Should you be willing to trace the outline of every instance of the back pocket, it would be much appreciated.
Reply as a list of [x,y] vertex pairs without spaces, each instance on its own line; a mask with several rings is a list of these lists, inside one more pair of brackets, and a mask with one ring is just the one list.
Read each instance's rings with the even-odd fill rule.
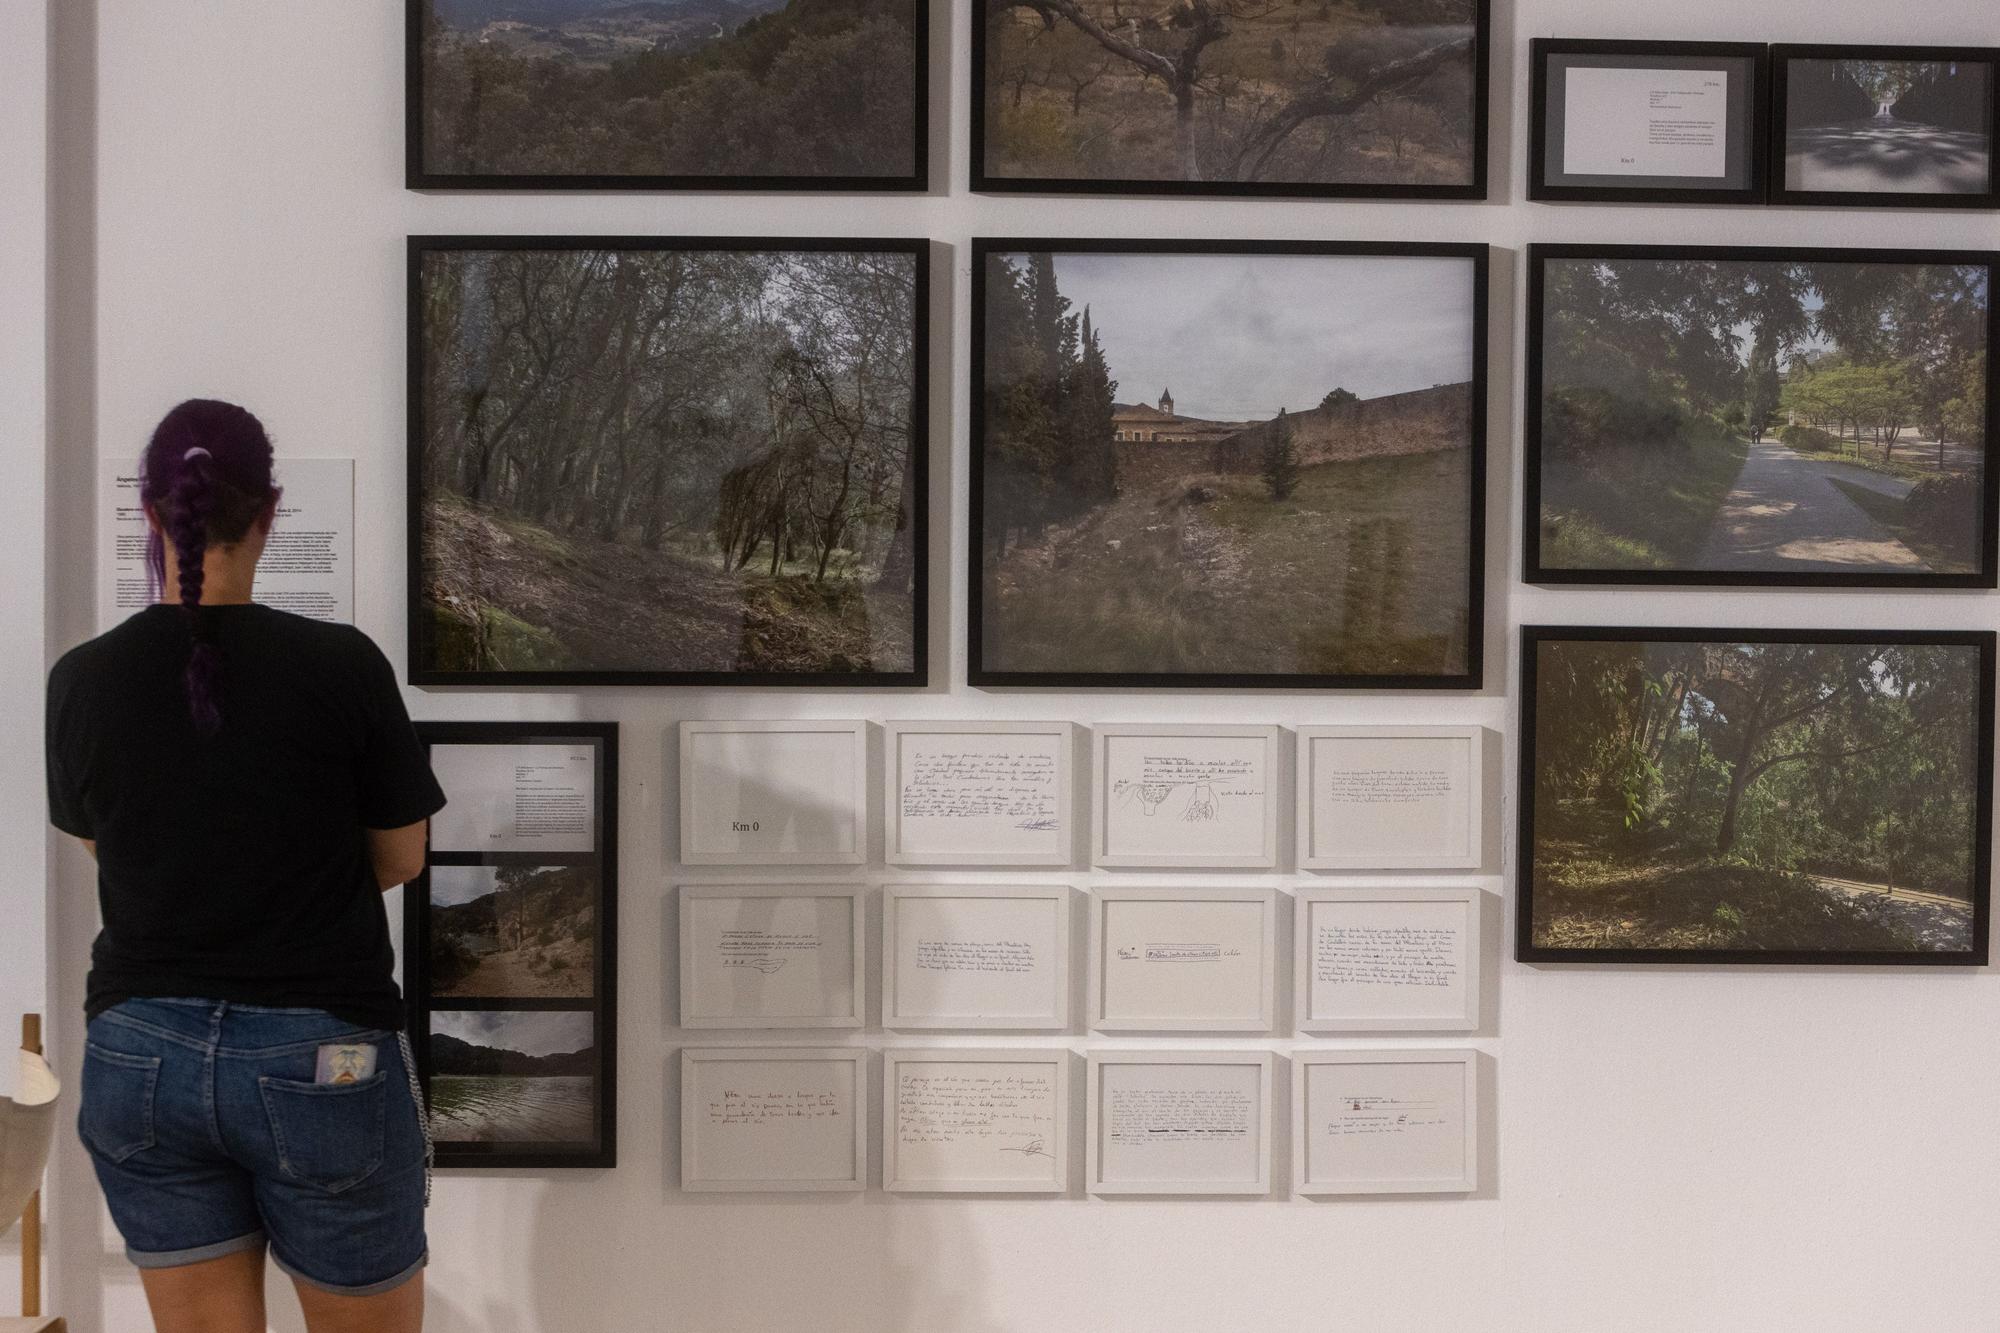
[[290,1179],[335,1194],[356,1186],[381,1167],[385,1153],[386,1070],[357,1083],[337,1085],[299,1082],[263,1076],[258,1079],[282,1173]]
[[159,1057],[127,1054],[87,1041],[78,1126],[81,1137],[95,1153],[118,1164],[155,1145],[154,1107],[161,1062]]

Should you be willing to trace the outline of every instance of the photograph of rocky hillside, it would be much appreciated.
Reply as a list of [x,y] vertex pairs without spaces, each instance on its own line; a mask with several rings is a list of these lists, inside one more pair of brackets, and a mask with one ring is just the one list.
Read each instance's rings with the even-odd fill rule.
[[598,887],[596,870],[590,866],[433,866],[429,873],[429,982],[431,993],[438,998],[586,998],[593,994]]

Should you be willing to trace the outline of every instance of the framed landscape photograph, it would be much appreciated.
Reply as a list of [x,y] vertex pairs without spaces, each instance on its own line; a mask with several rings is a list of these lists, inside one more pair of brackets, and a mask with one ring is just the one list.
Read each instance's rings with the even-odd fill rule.
[[1994,746],[1995,635],[1991,632],[1660,629],[1528,626],[1522,630],[1519,856],[1516,957],[1523,962],[1746,963],[1983,965],[1987,962]]
[[1994,150],[2000,135],[2000,102],[1996,102],[1996,78],[2000,78],[2000,48],[1780,45],[1772,49],[1775,110],[1773,140],[1778,169],[1772,202],[1793,205],[2000,208],[2000,182],[1995,179]]
[[409,679],[422,686],[648,684],[914,686],[926,682],[926,356],[928,243],[922,240],[415,236],[409,239]]
[[432,822],[424,872],[405,888],[401,959],[412,1043],[439,1167],[607,1167],[615,1164],[618,728],[616,723],[421,723],[416,728],[449,803]]
[[976,239],[974,243],[968,682],[976,686],[1472,689],[1481,681],[1487,263],[1485,245]]
[[1072,889],[1064,885],[972,886],[923,886],[888,884],[883,889],[883,1027],[894,1029],[1025,1030],[1063,1031],[1069,1027]]
[[885,859],[891,865],[1067,866],[1072,863],[1075,842],[1072,777],[1076,730],[1069,722],[1040,723],[892,720],[884,723]]
[[1139,14],[1111,0],[975,0],[973,7],[971,189],[1061,193],[1482,199],[1486,198],[1490,0],[1335,0],[1315,6],[1281,7],[1244,0],[1212,0],[1177,11]]
[[614,0],[406,0],[406,185],[416,190],[924,190],[927,184],[928,6],[925,0],[857,0],[832,6],[809,0],[686,0],[670,5]]
[[866,952],[864,888],[858,885],[720,885],[682,885],[679,890],[680,1027],[692,1029],[849,1028],[866,1024]]
[[1092,865],[1104,868],[1227,868],[1274,869],[1278,863],[1277,826],[1282,776],[1278,763],[1280,728],[1254,725],[1102,723],[1093,728]]
[[1375,1194],[1466,1193],[1478,1188],[1478,1135],[1477,1052],[1469,1049],[1356,1050],[1301,1050],[1292,1056],[1294,1192],[1307,1197]]
[[2000,323],[1992,298],[1997,254],[1984,252],[1539,245],[1529,247],[1525,578],[1534,583],[1962,588],[1995,588],[1995,503],[2000,474],[1988,463],[2000,402],[1990,360]]
[[783,721],[687,720],[680,723],[680,862],[691,865],[859,865],[868,858],[867,724],[859,721],[796,719]]
[[1763,204],[1768,186],[1769,136],[1768,48],[1761,44],[1558,39],[1538,38],[1531,43],[1534,82],[1531,109],[1529,198],[1546,201],[1744,204]]
[[1268,1032],[1275,1022],[1277,902],[1274,889],[1137,889],[1099,888],[1091,894],[1088,990],[1088,1027],[1105,1032]]
[[681,1189],[694,1192],[848,1192],[865,1190],[868,1182],[866,1051],[865,1047],[749,1048],[686,1047],[681,1059]]
[[1483,892],[1476,887],[1448,888],[1373,886],[1341,889],[1301,888],[1295,893],[1294,1001],[1298,1031],[1310,1034],[1398,1031],[1473,1031],[1479,1024]]
[[1484,856],[1484,730],[1481,726],[1386,725],[1378,726],[1302,726],[1297,729],[1296,815],[1297,865],[1303,870],[1479,869]]
[[1062,1193],[1070,1181],[1070,1051],[1054,1047],[1037,1049],[990,1048],[935,1050],[892,1048],[884,1050],[883,1187],[888,1192],[959,1193]]
[[1093,1050],[1087,1057],[1086,1188],[1096,1195],[1263,1195],[1271,1192],[1273,1054],[1267,1051]]

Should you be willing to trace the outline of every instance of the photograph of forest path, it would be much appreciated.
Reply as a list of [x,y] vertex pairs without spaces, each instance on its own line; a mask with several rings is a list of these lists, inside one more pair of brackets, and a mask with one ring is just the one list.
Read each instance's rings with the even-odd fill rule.
[[429,872],[429,991],[442,998],[588,998],[593,994],[598,876],[592,866],[433,866]]
[[1473,555],[1468,528],[1474,473],[1474,260],[1445,257],[1165,254],[1066,251],[987,255],[979,492],[976,499],[982,634],[975,669],[1021,673],[1201,673],[1249,675],[1460,676],[1468,670]]
[[1603,641],[1549,634],[1534,649],[1532,940],[1536,948],[1707,950],[1957,952],[1971,950],[1979,881],[1981,654],[1975,646],[1943,644]]
[[597,1065],[593,1015],[585,1011],[467,1011],[431,1013],[429,1102],[433,1137],[441,1142],[588,1143],[596,1138]]
[[1543,570],[1974,575],[1985,553],[1990,271],[1984,266],[1550,256],[1545,259],[1539,435],[1539,560]]
[[909,177],[918,171],[919,59],[917,31],[921,0],[409,0],[423,6],[422,122],[423,169],[432,175]]
[[1153,5],[1122,0],[982,0],[986,22],[983,79],[984,171],[993,178],[1372,185],[1471,186],[1476,164],[1477,0],[1189,0]]
[[1992,187],[1991,101],[1994,67],[1989,64],[1801,59],[1788,62],[1785,116],[1785,188],[1825,192],[1983,194]]
[[432,250],[421,254],[417,667],[436,673],[536,672],[763,673],[782,675],[906,673],[913,671],[921,494],[916,405],[918,257],[906,252],[538,249]]

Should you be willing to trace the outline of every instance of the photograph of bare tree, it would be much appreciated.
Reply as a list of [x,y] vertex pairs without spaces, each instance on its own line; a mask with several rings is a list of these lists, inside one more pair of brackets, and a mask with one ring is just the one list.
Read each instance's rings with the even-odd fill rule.
[[1122,0],[979,0],[974,31],[973,188],[977,190],[1484,198],[1486,186],[1486,99],[1490,0],[1178,0],[1161,6]]
[[1485,246],[975,240],[970,627],[971,683],[1005,685],[1470,688],[1479,682],[1481,509],[1483,503]]
[[1951,52],[1881,48],[1778,47],[1776,54],[1781,100],[1782,202],[1949,203],[1991,207],[1997,198],[1993,159],[1996,128],[1995,80],[2000,51]]
[[919,685],[925,679],[924,360],[927,266],[925,242],[413,237],[410,252],[411,677],[418,684],[650,683]]
[[1526,961],[1986,962],[1992,785],[1995,635],[1989,633],[1640,630],[1536,626],[1523,629],[1519,957]]
[[676,188],[921,190],[926,186],[927,14],[925,0],[408,0],[407,175],[410,188]]

